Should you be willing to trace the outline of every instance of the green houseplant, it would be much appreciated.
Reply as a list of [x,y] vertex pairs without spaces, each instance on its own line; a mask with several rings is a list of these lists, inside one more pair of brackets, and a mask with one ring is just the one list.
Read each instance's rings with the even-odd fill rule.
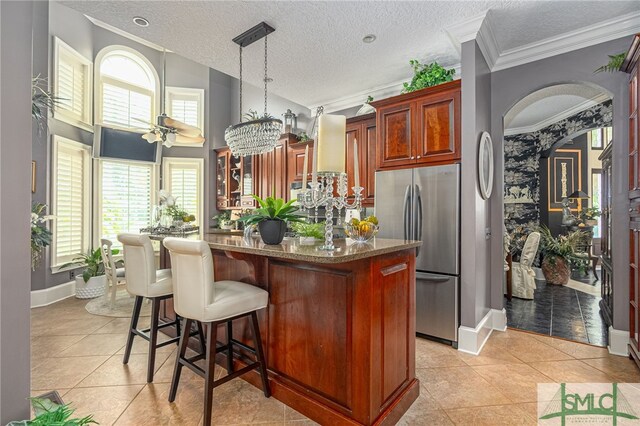
[[31,223],[31,266],[34,271],[38,266],[42,257],[42,253],[45,248],[51,244],[52,240],[52,233],[46,226],[46,222],[54,217],[52,216],[43,214],[48,205],[40,203],[35,203],[32,205],[30,225]]
[[231,212],[227,210],[228,211],[223,211],[217,215],[213,216],[212,219],[217,221],[216,222],[216,226],[221,229],[232,229],[234,221],[231,220]]
[[253,198],[258,202],[260,207],[256,209],[250,214],[238,219],[246,225],[257,225],[261,236],[264,242],[271,245],[280,244],[282,241],[287,228],[287,222],[299,222],[303,220],[301,217],[294,214],[299,208],[293,205],[295,199],[285,203],[282,198],[268,197],[264,200],[252,194]]
[[33,408],[36,416],[31,420],[13,421],[7,424],[7,426],[85,426],[91,424],[99,424],[93,419],[93,415],[89,415],[82,418],[71,418],[75,410],[71,408],[68,404],[59,405],[47,399],[31,398]]
[[540,248],[543,258],[541,268],[547,282],[551,284],[562,285],[567,284],[570,274],[570,268],[571,264],[581,267],[584,260],[577,254],[577,248],[584,242],[586,235],[581,231],[577,230],[557,237],[553,237],[549,228],[543,225],[539,231],[541,235],[541,244]]
[[403,83],[403,88],[402,93],[408,93],[425,88],[435,86],[447,82],[452,81],[455,74],[455,69],[446,69],[435,62],[428,64],[422,64],[417,60],[410,60],[410,64],[414,71],[414,75],[410,83]]
[[594,207],[590,207],[583,210],[581,216],[584,221],[586,225],[592,226],[596,226],[597,224],[597,220],[602,214],[602,213],[598,208]]
[[[60,266],[60,269],[71,267],[84,267],[82,275],[75,278],[76,284],[76,297],[80,299],[91,298],[97,297],[103,295],[106,287],[106,279],[103,260],[100,248],[94,250],[90,250],[85,254],[80,254],[69,262]],[[111,249],[112,256],[120,253],[119,249]],[[115,266],[122,266],[123,261],[119,260]]]
[[300,243],[302,244],[313,243],[317,240],[321,240],[324,238],[324,234],[325,222],[312,223],[304,222],[296,222],[292,224],[292,228],[296,234],[300,237]]

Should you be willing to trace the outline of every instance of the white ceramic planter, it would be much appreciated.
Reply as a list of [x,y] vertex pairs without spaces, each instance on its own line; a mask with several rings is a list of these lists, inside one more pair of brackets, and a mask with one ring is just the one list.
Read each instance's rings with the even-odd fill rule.
[[85,283],[81,274],[75,277],[76,288],[76,292],[75,297],[79,299],[86,299],[95,298],[104,295],[106,287],[107,280],[106,275],[102,275],[97,277],[92,277]]
[[315,244],[318,240],[316,238],[312,237],[304,237],[300,236],[299,239],[300,245],[311,245]]

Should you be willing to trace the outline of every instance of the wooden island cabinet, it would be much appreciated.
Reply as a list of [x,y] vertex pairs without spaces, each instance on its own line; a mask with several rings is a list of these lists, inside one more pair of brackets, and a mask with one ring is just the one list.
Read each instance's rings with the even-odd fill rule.
[[461,100],[461,81],[457,80],[436,86],[370,103],[377,109],[377,169],[405,168],[426,165],[452,163],[460,160],[461,134],[460,128]]
[[[415,241],[375,239],[366,244],[347,244],[344,239],[335,241],[338,248],[335,252],[317,251],[317,245],[300,245],[294,240],[285,240],[281,245],[265,246],[260,239],[210,234],[204,236],[214,254],[214,280],[235,280],[258,286],[269,292],[269,302],[266,309],[258,312],[260,328],[267,361],[270,386],[273,397],[322,425],[395,425],[419,395],[419,383],[415,375],[415,249],[422,243]],[[233,338],[252,345],[250,327],[240,319],[233,323]],[[261,387],[259,374],[255,370],[241,377],[257,387]],[[165,321],[175,316],[170,298],[161,313]],[[225,353],[219,353],[216,359],[219,365],[226,366]],[[169,267],[170,258],[165,254],[161,268]],[[225,337],[224,323],[217,334]],[[242,368],[245,363],[236,360],[236,368]],[[199,344],[195,339],[192,346],[197,349]],[[168,328],[162,332],[172,333]]]

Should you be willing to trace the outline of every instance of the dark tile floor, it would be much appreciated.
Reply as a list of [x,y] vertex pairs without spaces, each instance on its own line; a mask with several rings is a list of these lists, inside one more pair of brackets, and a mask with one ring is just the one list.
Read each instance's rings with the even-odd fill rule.
[[[549,285],[544,281],[536,281],[537,288],[534,294],[534,300],[527,300],[514,298],[510,301],[505,298],[505,307],[507,315],[507,325],[510,327],[568,339],[600,346],[607,346],[607,327],[599,311],[599,297],[563,286]],[[593,283],[593,279],[587,279],[581,278],[581,282]]]

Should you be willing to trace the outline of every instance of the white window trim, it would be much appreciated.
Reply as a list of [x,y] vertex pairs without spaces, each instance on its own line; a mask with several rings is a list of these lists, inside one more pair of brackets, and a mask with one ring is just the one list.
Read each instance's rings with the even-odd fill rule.
[[138,164],[151,166],[151,183],[150,210],[157,204],[158,180],[158,174],[159,166],[153,163],[128,160],[106,159],[94,159],[93,176],[94,176],[93,183],[94,181],[93,202],[94,210],[95,214],[93,214],[93,230],[92,234],[93,240],[96,243],[100,241],[100,234],[102,227],[102,219],[100,213],[102,210],[101,199],[100,195],[102,192],[101,178],[102,172],[102,165],[103,161],[127,164]]
[[58,94],[58,84],[59,80],[58,73],[60,55],[62,51],[71,56],[85,67],[84,85],[83,89],[84,93],[84,101],[82,118],[79,121],[76,116],[63,109],[58,108],[54,108],[53,115],[55,119],[91,132],[93,132],[93,121],[92,123],[93,112],[92,108],[93,104],[93,63],[63,41],[57,37],[54,37],[54,53],[53,74],[54,78],[53,93]]
[[[118,85],[124,86],[126,83],[118,79],[106,77],[102,77],[100,73],[100,66],[105,56],[115,52],[121,52],[135,60],[142,61],[152,72],[155,84],[153,96],[151,116],[153,124],[160,108],[160,82],[158,74],[154,66],[144,55],[132,48],[122,45],[112,45],[104,48],[96,55],[94,71],[95,75],[94,80],[94,122],[97,124],[103,124],[102,118],[102,90],[103,78],[113,82],[118,82]],[[108,126],[125,130],[148,130],[148,128],[141,125],[139,128],[131,128],[108,124]],[[147,89],[137,86],[132,86],[137,91],[143,91]]]
[[162,175],[163,181],[162,187],[170,193],[171,193],[171,182],[169,178],[170,170],[172,166],[178,166],[182,165],[189,166],[196,166],[199,180],[199,187],[197,190],[199,195],[198,206],[198,211],[195,216],[200,229],[200,235],[203,235],[204,225],[204,199],[205,195],[204,190],[204,158],[163,157],[162,163],[163,163]]
[[[92,212],[91,191],[92,187],[91,182],[92,172],[91,147],[82,143],[56,135],[52,135],[52,141],[51,182],[51,195],[52,215],[57,215],[57,163],[58,145],[62,143],[72,147],[84,150],[84,153],[87,166],[84,171],[84,179],[88,184],[84,188],[85,193],[83,210],[85,211],[83,227],[86,231],[86,241],[82,244],[89,248],[91,247],[91,237],[92,233],[90,228],[92,224]],[[57,249],[56,245],[57,225],[57,219],[52,219],[52,232],[53,236],[51,246],[51,269],[52,273],[63,271],[59,267],[62,262],[56,262],[57,258],[56,255]],[[66,270],[75,268],[66,268]]]
[[[198,121],[197,126],[200,130],[202,135],[204,136],[204,101],[205,93],[204,89],[167,86],[165,90],[165,109],[168,116],[173,118],[172,104],[171,101],[173,97],[195,99],[198,104]],[[204,141],[199,143],[184,143],[176,142],[173,146],[194,147],[201,147],[204,145]]]

